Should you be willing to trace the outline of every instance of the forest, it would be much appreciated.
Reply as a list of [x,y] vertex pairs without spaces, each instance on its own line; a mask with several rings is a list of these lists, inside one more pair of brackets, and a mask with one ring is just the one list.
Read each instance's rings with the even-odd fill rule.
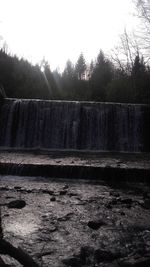
[[[145,26],[146,32],[142,31],[141,36],[135,39],[135,36],[130,36],[125,29],[120,39],[121,43],[119,50],[114,50],[111,55],[106,55],[104,51],[100,50],[96,58],[89,63],[86,62],[83,52],[80,54],[76,63],[74,65],[69,59],[67,62],[63,72],[61,73],[56,69],[55,71],[51,71],[48,61],[44,59],[37,65],[33,65],[25,59],[17,57],[17,55],[10,54],[4,46],[0,48],[0,87],[4,89],[6,96],[11,98],[42,99],[57,99],[64,100],[87,101],[113,102],[134,103],[150,103],[150,76],[149,53],[149,43],[150,9],[150,5],[146,5],[148,1],[137,1],[137,8],[139,15],[142,19]],[[122,59],[117,55],[122,53]],[[145,40],[142,45],[141,40]]]
[[89,67],[87,67],[83,54],[80,55],[76,64],[74,65],[68,60],[64,70],[61,74],[56,70],[52,72],[47,62],[43,60],[42,67],[39,65],[34,66],[26,60],[17,58],[18,57],[7,54],[4,49],[0,49],[0,84],[4,89],[7,97],[16,98],[23,98],[30,99],[34,98],[39,99],[51,99],[70,100],[110,102],[144,103],[150,103],[150,67],[144,63],[144,59],[137,54],[134,59],[133,65],[130,69],[124,68],[124,69],[115,66],[111,60],[110,61],[101,50],[95,62],[92,61]]

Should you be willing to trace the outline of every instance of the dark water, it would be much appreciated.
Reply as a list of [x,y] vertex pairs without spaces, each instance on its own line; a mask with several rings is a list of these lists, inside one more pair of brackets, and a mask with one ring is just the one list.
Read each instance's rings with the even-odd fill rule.
[[144,105],[124,104],[102,103],[83,102],[51,101],[6,99],[4,103],[1,107],[0,116],[0,147],[24,149],[25,148],[35,148],[79,150],[121,151],[125,151],[136,152],[145,151],[145,139],[144,141],[145,126],[143,122],[145,117]]

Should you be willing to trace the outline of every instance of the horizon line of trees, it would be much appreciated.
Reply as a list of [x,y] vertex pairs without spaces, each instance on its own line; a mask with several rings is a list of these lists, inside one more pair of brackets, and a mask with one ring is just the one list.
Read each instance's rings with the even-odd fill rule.
[[69,59],[67,62],[64,70],[61,74],[56,70],[52,72],[47,61],[43,59],[41,64],[34,66],[25,59],[20,59],[16,56],[10,55],[3,47],[0,51],[0,83],[4,88],[7,97],[33,99],[31,98],[49,99],[72,100],[110,102],[139,103],[150,103],[150,66],[144,62],[144,57],[140,55],[139,50],[132,60],[132,64],[128,62],[121,64],[122,63],[116,65],[114,61],[107,57],[101,49],[95,61],[91,61],[90,65],[87,66],[83,53],[81,53],[75,65]]

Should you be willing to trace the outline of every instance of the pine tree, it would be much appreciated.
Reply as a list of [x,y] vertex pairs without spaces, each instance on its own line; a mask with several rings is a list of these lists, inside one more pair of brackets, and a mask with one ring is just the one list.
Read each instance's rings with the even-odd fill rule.
[[113,73],[114,69],[113,65],[104,55],[103,51],[101,49],[100,52],[97,58],[91,77],[91,82],[93,90],[93,96],[94,100],[103,101],[105,101],[106,97],[106,90],[108,83],[110,83],[113,77]]
[[75,67],[75,71],[77,75],[77,78],[80,80],[84,79],[85,75],[86,67],[87,69],[86,64],[83,54],[81,53],[78,59]]

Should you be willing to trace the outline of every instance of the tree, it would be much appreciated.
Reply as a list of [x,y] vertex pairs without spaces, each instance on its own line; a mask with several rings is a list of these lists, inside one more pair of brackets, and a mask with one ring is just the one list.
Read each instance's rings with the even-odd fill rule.
[[62,88],[63,86],[62,94],[63,98],[71,99],[73,100],[75,95],[77,79],[75,73],[75,69],[73,64],[69,59],[66,64],[65,68],[62,74]]
[[53,74],[50,69],[50,67],[48,61],[47,62],[44,58],[41,63],[41,67],[42,69],[45,82],[49,90],[49,94],[51,99],[54,99],[58,97],[58,92],[57,87]]
[[91,81],[90,79],[91,84],[92,96],[94,100],[101,101],[105,101],[106,97],[106,88],[108,84],[112,80],[114,68],[112,63],[106,58],[102,50],[100,50],[91,75]]
[[80,80],[85,79],[86,64],[83,54],[81,53],[78,59],[75,67],[75,71],[77,75],[77,78]]
[[134,83],[135,95],[135,102],[146,103],[148,103],[150,99],[150,89],[149,91],[150,85],[150,73],[144,62],[144,58],[139,56],[139,54],[137,54],[137,56],[135,58],[131,74],[132,79]]
[[70,79],[74,78],[75,72],[74,66],[70,60],[68,60],[66,64],[66,67],[65,67],[63,75],[69,78]]

